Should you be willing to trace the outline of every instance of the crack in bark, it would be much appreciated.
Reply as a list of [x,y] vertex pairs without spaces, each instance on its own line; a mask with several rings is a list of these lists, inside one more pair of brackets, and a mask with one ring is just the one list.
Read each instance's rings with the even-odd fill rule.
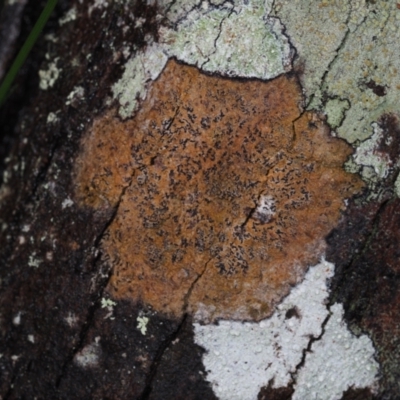
[[14,388],[14,384],[21,372],[20,369],[18,372],[14,373],[10,381],[9,387],[6,393],[3,398],[3,400],[8,400],[11,396]]
[[[394,199],[388,199],[383,201],[379,208],[376,212],[372,223],[372,227],[368,235],[364,240],[364,244],[360,252],[355,254],[350,260],[347,264],[342,267],[338,277],[337,282],[335,286],[335,292],[342,285],[344,280],[345,280],[346,274],[347,271],[348,273],[357,262],[365,253],[368,249],[370,244],[377,233],[379,224],[380,224],[381,216],[386,208]],[[330,301],[330,306],[335,302],[339,301],[337,298],[339,294],[335,294]],[[344,300],[339,300],[342,302]]]
[[[74,358],[84,347],[87,335],[95,319],[95,313],[101,306],[101,299],[112,275],[112,266],[108,265],[105,278],[101,273],[101,278],[90,291],[95,294],[95,298],[89,308],[87,316],[78,336],[78,342],[62,366],[60,374],[56,381],[56,388],[59,388],[66,373],[68,366],[72,363]],[[102,239],[111,225],[114,221],[118,213],[119,207],[126,192],[131,185],[135,174],[138,168],[133,168],[129,179],[126,186],[122,188],[121,192],[109,218],[94,241],[93,249],[98,250]],[[97,270],[101,270],[101,261],[102,254],[100,250],[94,258],[91,263],[94,270],[97,265]],[[175,113],[163,131],[167,131],[173,123],[179,111],[179,106],[175,112]],[[161,359],[162,355],[169,346],[164,344],[162,353],[157,359]],[[160,154],[156,153],[151,159],[152,160]],[[183,324],[186,314],[180,324]],[[95,278],[98,271],[95,271],[94,276]],[[144,166],[150,166],[151,162],[147,165],[146,163]],[[201,276],[196,278],[196,283]],[[106,265],[106,260],[103,261]],[[173,340],[172,338],[169,343]]]
[[153,382],[157,374],[158,369],[164,355],[166,351],[171,345],[179,335],[182,330],[185,323],[189,315],[186,313],[181,320],[176,330],[163,341],[160,346],[153,361],[146,379],[145,387],[142,393],[138,398],[138,400],[148,400],[151,394]]
[[[101,306],[101,299],[105,289],[112,275],[112,267],[108,266],[107,272],[105,277],[102,276],[102,279],[97,283],[97,287],[92,291],[95,293],[95,297],[92,301],[88,311],[86,319],[82,326],[78,336],[78,343],[72,350],[71,354],[69,355],[61,368],[61,372],[56,381],[56,390],[60,387],[62,380],[66,373],[68,367],[72,362],[77,353],[79,353],[84,347],[86,338],[95,318],[95,313]],[[122,189],[116,205],[113,210],[110,217],[103,227],[101,231],[95,239],[93,248],[98,249],[101,241],[105,234],[117,215],[122,199],[126,191],[130,186],[134,176],[136,169],[133,169],[130,179],[127,185]],[[100,267],[101,251],[94,258],[91,264],[94,266],[98,265],[98,269],[102,269]],[[94,275],[95,276],[97,271],[96,271]]]
[[156,378],[158,369],[164,355],[171,345],[179,335],[182,330],[184,325],[188,318],[188,314],[189,300],[193,290],[197,283],[202,278],[206,271],[210,262],[214,257],[210,257],[205,264],[203,269],[200,273],[195,279],[190,286],[184,298],[184,305],[183,307],[185,312],[177,328],[160,346],[152,363],[148,377],[146,381],[145,387],[141,395],[137,400],[147,400],[151,394],[153,383]]
[[150,368],[150,371],[147,378],[144,390],[138,400],[147,400],[151,394],[153,382],[157,375],[158,368],[162,361],[163,356],[177,337],[178,337],[185,323],[188,318],[188,314],[189,300],[193,290],[197,283],[202,278],[206,271],[209,263],[215,257],[210,257],[205,264],[203,269],[200,273],[195,279],[190,286],[184,298],[184,305],[183,307],[185,312],[177,328],[160,346]]

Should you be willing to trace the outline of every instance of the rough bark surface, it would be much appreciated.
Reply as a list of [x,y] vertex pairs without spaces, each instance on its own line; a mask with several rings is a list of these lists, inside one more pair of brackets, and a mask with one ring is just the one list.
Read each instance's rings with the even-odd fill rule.
[[[232,27],[247,19],[247,8],[230,9],[230,3],[120,1],[111,2],[61,1],[40,40],[26,63],[5,106],[0,111],[2,185],[0,189],[0,399],[227,399],[230,392],[223,394],[204,359],[211,352],[199,344],[198,332],[205,326],[223,326],[224,319],[250,329],[279,311],[288,325],[302,319],[303,309],[293,306],[285,310],[277,307],[323,257],[336,268],[323,303],[325,313],[288,371],[287,384],[277,387],[277,376],[256,387],[256,395],[241,399],[295,399],[304,367],[331,326],[336,305],[343,304],[343,320],[354,339],[370,337],[379,371],[374,385],[347,386],[335,397],[327,392],[320,398],[365,399],[398,399],[400,390],[400,201],[396,192],[400,161],[400,129],[398,111],[384,108],[376,118],[374,158],[368,165],[363,152],[370,139],[344,140],[341,130],[352,102],[328,91],[329,77],[347,42],[364,22],[347,18],[332,44],[332,57],[315,90],[296,34],[291,31],[297,19],[290,20],[287,1],[271,2],[271,17],[259,20],[271,30],[271,43],[280,40],[282,62],[274,76],[237,75],[234,54],[224,64],[214,60],[220,48],[238,40]],[[134,102],[127,119],[114,85],[124,77],[129,60],[141,59],[144,66],[154,45],[159,43],[169,60],[159,76],[142,78],[147,95],[135,88],[129,101]],[[0,44],[0,74],[36,17],[35,2],[29,0],[5,5],[0,28],[0,40],[9,25],[12,35]],[[185,47],[179,54],[180,25],[188,38],[197,30],[186,21],[201,21],[200,14],[209,18],[215,35],[207,55],[201,46],[189,53]],[[359,86],[380,98],[390,95],[389,86],[366,76]],[[352,153],[355,168],[342,166]],[[201,193],[191,204],[187,195]],[[135,65],[133,79],[143,72]],[[276,345],[277,360],[284,355]],[[338,115],[331,108],[340,103]],[[362,2],[372,10],[374,2]],[[379,178],[368,175],[374,168]],[[341,138],[331,136],[336,128]]]

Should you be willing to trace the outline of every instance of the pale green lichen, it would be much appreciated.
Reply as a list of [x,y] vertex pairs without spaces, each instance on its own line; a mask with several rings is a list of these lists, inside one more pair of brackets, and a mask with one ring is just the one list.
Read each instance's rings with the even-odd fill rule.
[[174,0],[176,1],[168,0],[160,0],[159,3],[160,7],[166,11],[162,14],[173,24],[175,24],[179,21],[193,9],[199,6],[202,0]]
[[114,97],[118,99],[120,104],[119,114],[123,119],[130,117],[137,108],[140,101],[145,100],[148,86],[150,81],[156,79],[164,67],[167,61],[167,57],[164,53],[162,47],[154,43],[144,51],[137,53],[126,63],[124,72],[122,77],[117,83],[113,85],[112,89]]
[[149,318],[144,316],[138,316],[137,318],[137,323],[138,321],[137,329],[143,334],[141,335],[146,335],[147,331],[147,325],[149,321]]
[[330,99],[326,102],[324,110],[327,116],[327,121],[331,128],[335,129],[339,126],[345,117],[346,111],[350,108],[350,104],[347,100],[343,100],[336,98]]
[[116,306],[116,302],[112,301],[111,299],[103,298],[101,300],[101,307],[106,309],[109,312],[105,315],[104,319],[108,319],[109,318],[111,320],[115,319],[113,316],[114,305],[115,306]]
[[112,309],[117,303],[111,300],[112,299],[102,298],[101,301],[101,307],[103,308]]
[[273,14],[278,17],[286,28],[286,31],[298,53],[298,57],[295,62],[295,66],[302,71],[302,82],[305,93],[308,99],[316,96],[320,97],[319,89],[325,72],[337,53],[337,49],[342,42],[346,34],[347,28],[346,22],[348,18],[350,7],[347,0],[329,1],[301,0],[275,0]]
[[[263,79],[271,79],[290,70],[292,65],[293,52],[283,26],[278,19],[269,17],[273,0],[264,0],[237,1],[230,3],[217,0],[200,2],[194,1],[178,0],[172,3],[168,1],[161,1],[160,8],[165,11],[167,20],[171,22],[170,26],[162,26],[159,31],[159,43],[150,44],[144,49],[135,54],[126,64],[122,78],[112,87],[113,98],[118,100],[120,104],[119,114],[124,119],[132,116],[146,96],[149,84],[159,76],[169,57],[174,57],[188,64],[196,66],[207,72],[215,72],[225,76],[248,77]],[[141,24],[140,18],[136,23]]]
[[161,39],[165,44],[166,52],[171,56],[209,72],[217,72],[223,75],[231,76],[252,77],[263,79],[271,79],[291,69],[292,52],[287,38],[283,32],[283,27],[277,19],[269,17],[272,1],[251,0],[247,4],[243,2],[236,2],[233,6],[229,3],[214,9],[211,4],[204,2],[201,7],[196,8],[187,14],[176,29],[161,29]]
[[[297,65],[304,70],[303,83],[307,97],[311,101],[310,108],[325,110],[326,105],[324,101],[325,97],[348,99],[351,105],[342,123],[337,129],[338,135],[351,143],[368,138],[371,134],[370,124],[385,113],[398,113],[398,105],[400,101],[400,80],[399,67],[400,49],[398,45],[400,38],[400,12],[395,2],[382,0],[371,1],[361,0],[327,0],[323,1],[305,0],[275,0],[275,13],[287,28],[287,32],[298,52]],[[379,85],[384,94],[372,89],[374,85]]]
[[39,84],[40,89],[45,90],[52,88],[60,75],[62,69],[57,67],[58,58],[55,58],[53,62],[49,63],[48,68],[47,70],[39,70],[40,83]]

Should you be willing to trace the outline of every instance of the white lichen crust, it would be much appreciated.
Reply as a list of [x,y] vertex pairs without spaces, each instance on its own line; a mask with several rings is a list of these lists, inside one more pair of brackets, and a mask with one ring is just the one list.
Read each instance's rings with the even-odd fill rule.
[[[340,399],[343,392],[351,386],[358,387],[374,387],[378,366],[373,357],[374,349],[370,340],[365,336],[357,338],[348,331],[343,320],[341,305],[333,305],[331,317],[326,304],[329,295],[327,280],[333,276],[334,265],[323,260],[318,265],[311,267],[302,283],[295,287],[278,307],[272,317],[257,323],[234,321],[221,321],[216,325],[202,325],[194,322],[195,342],[206,349],[203,360],[207,373],[207,379],[220,400],[256,400],[261,388],[273,381],[273,388],[287,387],[294,378],[296,391],[294,395],[296,399],[314,398],[323,399]],[[299,373],[297,369],[312,338],[316,339],[312,345],[313,359],[307,352],[304,364]],[[320,379],[321,375],[314,376],[316,366],[323,370],[329,381],[322,385]],[[303,396],[304,392],[310,393],[315,397]]]
[[378,365],[373,356],[373,346],[371,341],[365,334],[358,338],[351,334],[343,320],[344,311],[341,304],[334,304],[330,309],[331,315],[326,325],[324,334],[320,340],[314,342],[303,366],[297,376],[293,400],[316,399],[341,399],[344,391],[350,387],[355,388],[373,387],[378,370]]

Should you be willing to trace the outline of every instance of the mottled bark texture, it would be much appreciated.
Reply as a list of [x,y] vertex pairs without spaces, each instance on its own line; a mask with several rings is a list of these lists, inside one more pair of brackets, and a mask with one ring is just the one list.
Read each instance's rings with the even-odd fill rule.
[[[400,391],[400,279],[399,247],[400,203],[391,189],[399,171],[395,168],[380,183],[373,197],[358,175],[345,172],[341,166],[352,151],[348,143],[332,137],[323,115],[303,110],[300,69],[267,82],[223,78],[171,61],[153,87],[154,94],[138,116],[122,123],[110,88],[122,75],[127,58],[157,41],[160,25],[172,27],[174,23],[163,18],[168,8],[146,1],[108,2],[107,6],[93,6],[84,1],[63,0],[59,5],[19,77],[8,101],[0,112],[2,185],[0,199],[0,399],[136,399],[141,400],[216,399],[201,359],[205,350],[194,343],[193,317],[210,322],[226,316],[256,321],[272,314],[275,305],[303,278],[308,265],[317,263],[323,252],[336,266],[329,303],[343,302],[347,322],[355,334],[367,333],[372,339],[381,368],[376,399],[398,399]],[[2,23],[10,25],[10,39],[0,42],[0,74],[37,13],[37,2],[29,1],[7,6]],[[380,151],[388,153],[396,166],[399,157],[400,135],[399,121],[395,115],[382,116],[381,127],[391,139],[381,143]],[[208,169],[208,176],[196,188],[207,195],[181,207],[185,199],[174,196],[173,190],[180,186],[179,193],[192,190],[187,175]],[[264,186],[283,180],[296,180],[298,199],[290,190],[294,185],[285,183],[273,192],[286,223],[282,226],[274,218],[276,204],[269,202]],[[261,389],[258,399],[291,399],[295,380],[286,388],[273,388],[273,382]],[[167,185],[161,172],[175,169],[167,163],[177,161],[186,180]],[[369,389],[348,388],[342,399],[374,399]],[[40,88],[40,71],[48,71],[51,63],[58,78],[48,77],[46,90]],[[263,260],[276,266],[265,275],[274,283],[266,287],[262,269],[256,268]],[[271,154],[263,148],[262,124],[272,135],[268,144]],[[240,138],[225,142],[219,135],[231,135],[240,126]],[[202,103],[203,116],[192,111],[190,101]],[[219,120],[213,104],[228,102]],[[233,225],[223,237],[217,235],[218,225]],[[264,89],[276,98],[270,105],[260,93]],[[192,153],[185,165],[180,156],[189,146]],[[384,96],[385,90],[371,82],[366,85]],[[250,208],[243,207],[237,197],[249,197]],[[276,244],[265,250],[261,240]],[[6,16],[16,7],[15,21]],[[344,198],[349,198],[346,211],[342,205]],[[201,209],[197,208],[200,201],[208,203]],[[134,262],[147,266],[142,271]],[[245,150],[242,139],[250,142]]]

